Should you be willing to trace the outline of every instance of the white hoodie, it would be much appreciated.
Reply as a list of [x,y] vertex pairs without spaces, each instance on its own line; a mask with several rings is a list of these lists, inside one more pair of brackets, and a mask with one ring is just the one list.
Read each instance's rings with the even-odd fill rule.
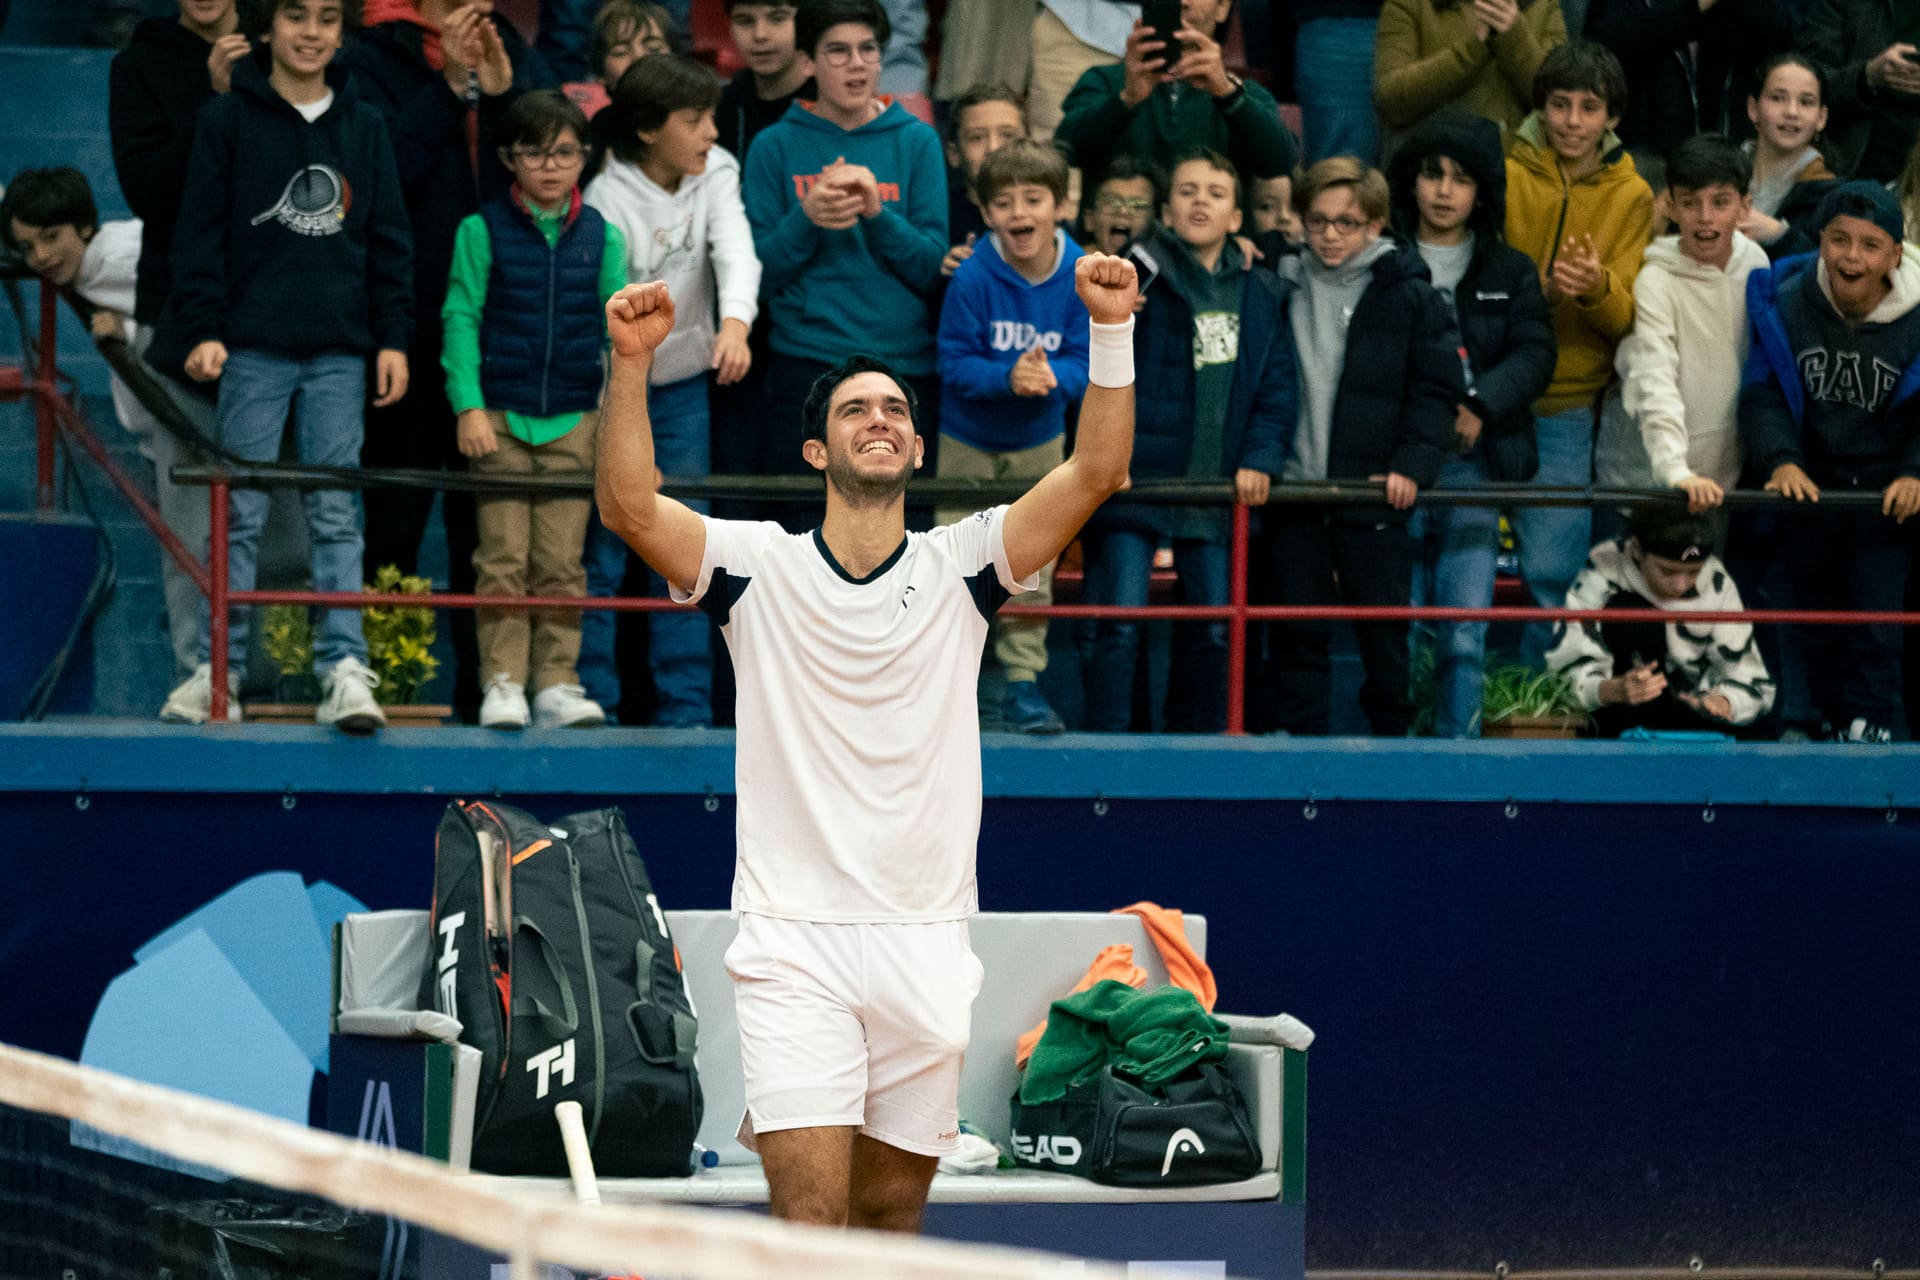
[[[137,218],[102,222],[87,245],[72,287],[75,293],[94,306],[123,316],[122,328],[129,347],[138,351],[139,326],[132,319],[136,273],[142,243],[143,225]],[[115,373],[110,376],[110,391],[116,414],[125,430],[144,439],[158,429],[158,422]],[[147,454],[149,447],[143,444],[142,452]]]
[[683,178],[676,192],[667,192],[636,166],[613,157],[585,190],[585,200],[624,233],[629,249],[629,282],[665,281],[675,305],[675,327],[654,357],[650,382],[660,386],[707,373],[711,366],[719,320],[736,319],[750,327],[757,315],[761,269],[740,195],[740,170],[736,159],[721,146],[711,148],[704,173]]
[[1706,477],[1729,489],[1738,481],[1743,461],[1736,415],[1741,377],[1750,344],[1745,285],[1752,270],[1770,266],[1764,248],[1736,231],[1729,263],[1723,270],[1705,266],[1681,253],[1678,235],[1664,236],[1650,243],[1634,287],[1635,317],[1632,331],[1619,343],[1615,364],[1622,383],[1603,413],[1595,471],[1602,484],[1668,488],[1689,477]]

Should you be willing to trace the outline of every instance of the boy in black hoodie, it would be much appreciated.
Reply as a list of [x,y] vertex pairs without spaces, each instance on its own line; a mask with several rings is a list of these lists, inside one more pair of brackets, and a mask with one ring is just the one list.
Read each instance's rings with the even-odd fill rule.
[[[1268,554],[1282,603],[1292,605],[1403,605],[1411,599],[1412,546],[1405,527],[1419,490],[1433,484],[1449,454],[1457,449],[1456,417],[1465,396],[1458,334],[1451,309],[1429,283],[1429,270],[1418,253],[1383,234],[1391,208],[1386,178],[1350,156],[1317,162],[1303,177],[1294,195],[1307,236],[1307,251],[1281,260],[1279,274],[1297,286],[1288,313],[1302,372],[1299,412],[1282,478],[1289,481],[1384,481],[1387,505],[1343,508],[1281,506],[1264,513]],[[1324,734],[1330,729],[1330,626],[1324,622],[1277,624],[1269,640],[1270,685],[1276,726],[1293,733]],[[1403,736],[1411,723],[1408,630],[1405,622],[1367,622],[1354,627],[1366,673],[1360,700],[1376,735]]]
[[[375,405],[392,404],[406,391],[412,314],[410,240],[392,151],[379,115],[358,101],[345,71],[330,67],[348,17],[341,0],[261,0],[243,13],[243,25],[264,42],[266,54],[234,63],[232,92],[209,104],[199,117],[174,249],[175,284],[153,353],[157,364],[171,369],[183,353],[186,376],[203,383],[219,382],[215,437],[225,449],[248,460],[273,461],[291,409],[302,463],[355,467],[362,439],[369,356],[374,358]],[[324,689],[318,721],[363,733],[383,725],[357,609],[326,610],[314,641],[315,668]],[[314,587],[322,591],[358,591],[362,544],[357,498],[350,490],[315,491],[306,496]],[[268,495],[259,489],[233,491],[229,557],[232,589],[251,590]],[[208,633],[200,632],[198,668],[168,699],[162,718],[195,722],[206,719],[211,700]],[[242,610],[229,633],[232,671],[244,673],[248,618]]]
[[795,99],[815,97],[810,59],[798,50],[795,40],[795,0],[727,0],[726,8],[734,45],[746,64],[725,86],[715,113],[720,145],[728,149],[744,168],[748,149],[758,133],[779,121]]
[[[1416,248],[1428,266],[1435,289],[1451,302],[1462,337],[1466,390],[1454,413],[1454,441],[1436,483],[1450,489],[1499,482],[1526,482],[1539,468],[1531,405],[1548,387],[1558,355],[1552,320],[1532,259],[1505,243],[1505,164],[1498,126],[1482,117],[1440,115],[1412,131],[1395,153],[1389,175],[1396,227]],[[1500,511],[1494,506],[1422,507],[1415,510],[1410,525],[1414,546],[1414,600],[1434,606],[1486,608],[1493,602]],[[1431,629],[1435,647],[1435,735],[1445,737],[1478,737],[1484,684],[1486,623],[1436,623]]]

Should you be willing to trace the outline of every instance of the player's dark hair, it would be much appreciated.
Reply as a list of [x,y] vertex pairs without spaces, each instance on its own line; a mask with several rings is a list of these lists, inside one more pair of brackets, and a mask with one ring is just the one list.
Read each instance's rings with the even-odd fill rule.
[[638,165],[647,151],[637,134],[658,129],[676,112],[684,109],[711,110],[717,105],[723,87],[706,65],[681,55],[657,55],[636,60],[613,88],[609,105],[596,115],[592,123],[596,142],[624,161]]
[[1765,93],[1767,82],[1775,71],[1785,66],[1801,67],[1813,76],[1822,106],[1826,104],[1826,79],[1820,68],[1804,54],[1792,50],[1771,56],[1758,65],[1751,83],[1750,97],[1758,99]]
[[1724,134],[1698,134],[1677,144],[1667,155],[1665,179],[1668,189],[1681,188],[1697,191],[1718,185],[1729,185],[1742,195],[1747,191],[1752,173],[1751,161],[1744,150]]
[[886,362],[870,356],[856,355],[815,379],[810,388],[802,408],[803,438],[825,441],[828,413],[834,393],[842,383],[858,375],[870,372],[883,374],[896,383],[907,405],[910,420],[917,435],[920,429],[917,396],[911,383]]
[[1117,180],[1126,181],[1143,178],[1149,182],[1153,192],[1153,203],[1156,211],[1165,203],[1169,176],[1157,166],[1131,153],[1122,152],[1116,156],[1091,189],[1095,197],[1107,182]]
[[828,30],[843,23],[857,23],[870,28],[876,41],[884,48],[891,38],[891,26],[886,12],[878,0],[801,0],[795,18],[796,49],[810,57],[816,56],[819,42]]
[[770,8],[775,7],[797,8],[797,0],[724,0],[724,10],[730,16],[738,8],[748,4],[762,5]]
[[62,167],[23,170],[12,179],[0,204],[0,236],[11,247],[13,219],[38,229],[72,224],[84,238],[98,228],[98,211],[87,180],[75,167]]
[[[237,31],[257,40],[270,34],[274,17],[279,11],[297,3],[319,3],[323,0],[236,0]],[[333,0],[340,4],[343,26],[346,31],[356,30],[361,26],[364,0]]]
[[948,119],[946,141],[957,146],[967,112],[977,106],[992,102],[1003,102],[1014,106],[1019,111],[1023,135],[1030,127],[1025,96],[1004,82],[975,84],[953,102]]
[[1533,106],[1537,110],[1543,108],[1553,92],[1589,92],[1603,100],[1608,116],[1619,117],[1624,113],[1628,90],[1625,72],[1617,56],[1605,46],[1593,41],[1575,40],[1554,49],[1544,58],[1535,74],[1532,89]]
[[1200,162],[1230,176],[1233,187],[1234,209],[1245,208],[1243,185],[1238,169],[1226,155],[1212,148],[1196,147],[1180,151],[1174,158],[1168,174],[1168,189],[1170,193],[1173,178],[1184,164]]
[[1029,184],[1047,188],[1059,202],[1067,199],[1069,170],[1065,157],[1052,146],[1020,138],[986,156],[973,185],[982,207],[992,201],[997,194],[1010,187]]
[[569,128],[583,145],[588,141],[588,122],[582,108],[557,90],[534,90],[521,95],[508,110],[501,132],[502,146],[549,147]]

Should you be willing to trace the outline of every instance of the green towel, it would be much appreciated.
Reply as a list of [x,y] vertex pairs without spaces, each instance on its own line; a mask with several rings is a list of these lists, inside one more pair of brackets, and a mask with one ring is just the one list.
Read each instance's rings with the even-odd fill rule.
[[1045,1031],[1029,1061],[1018,1093],[1023,1104],[1045,1103],[1063,1098],[1070,1088],[1095,1077],[1110,1064],[1150,1085],[1161,1084],[1195,1063],[1221,1061],[1227,1054],[1228,1028],[1208,1014],[1190,991],[1169,986],[1142,993],[1118,981],[1105,980],[1082,992],[1053,1002]]

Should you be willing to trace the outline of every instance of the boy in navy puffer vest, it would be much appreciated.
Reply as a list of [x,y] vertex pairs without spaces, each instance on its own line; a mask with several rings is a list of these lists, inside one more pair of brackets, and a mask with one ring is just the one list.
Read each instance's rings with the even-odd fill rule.
[[[626,282],[624,236],[583,202],[578,183],[585,157],[586,120],[579,107],[555,91],[536,91],[519,98],[509,110],[500,157],[516,179],[510,191],[465,219],[458,229],[445,306],[443,365],[460,448],[477,474],[591,473],[603,373],[604,305]],[[477,620],[484,689],[479,723],[491,728],[586,727],[604,723],[604,710],[586,697],[579,681],[580,615],[573,611],[482,611]],[[486,595],[580,596],[587,593],[582,553],[591,505],[587,493],[483,493],[477,501],[476,593]],[[530,709],[525,691],[530,683],[536,692]]]

